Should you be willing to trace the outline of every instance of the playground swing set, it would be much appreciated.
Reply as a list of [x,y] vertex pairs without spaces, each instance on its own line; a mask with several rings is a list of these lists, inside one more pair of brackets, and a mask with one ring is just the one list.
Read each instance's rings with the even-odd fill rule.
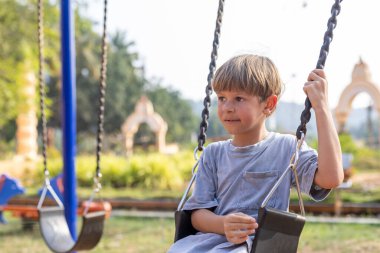
[[[45,183],[37,207],[39,221],[42,235],[48,247],[54,252],[67,252],[83,250],[89,250],[95,247],[101,238],[103,231],[106,212],[94,207],[95,212],[91,212],[90,204],[94,201],[94,196],[99,193],[101,187],[100,158],[101,154],[104,114],[104,103],[106,79],[106,60],[107,56],[106,47],[107,0],[104,0],[104,18],[102,42],[101,71],[99,90],[99,104],[96,160],[97,164],[94,179],[94,186],[93,193],[83,209],[83,220],[81,232],[77,240],[73,239],[66,221],[64,211],[64,206],[56,190],[52,187],[47,166],[47,160],[46,149],[47,141],[45,111],[45,90],[43,76],[43,21],[42,0],[38,0],[38,19],[39,77],[40,103],[42,127],[42,147]],[[264,200],[259,209],[258,222],[260,226],[255,236],[251,253],[271,252],[288,253],[297,252],[299,238],[305,223],[305,213],[296,171],[297,167],[298,152],[304,140],[307,131],[306,126],[311,116],[311,103],[307,97],[305,103],[305,108],[300,117],[301,122],[296,132],[297,144],[289,164]],[[197,232],[192,226],[189,212],[182,210],[185,204],[192,186],[197,176],[197,168],[199,163],[198,152],[203,151],[208,127],[209,111],[211,104],[212,82],[216,67],[224,4],[224,0],[219,1],[211,58],[209,66],[208,82],[205,91],[206,95],[203,102],[204,108],[201,115],[200,132],[198,138],[198,145],[194,151],[195,164],[192,169],[192,177],[182,197],[175,214],[175,241]],[[293,172],[295,176],[301,215],[267,207],[266,204],[289,171]],[[340,12],[340,4],[343,0],[336,0],[331,9],[331,16],[328,21],[324,38],[316,68],[323,69],[329,52],[329,47],[333,37],[333,32],[337,23],[336,19]],[[44,206],[46,195],[51,195],[57,204],[53,206]],[[12,210],[11,206],[2,209],[3,211]],[[23,193],[21,189],[18,193]]]

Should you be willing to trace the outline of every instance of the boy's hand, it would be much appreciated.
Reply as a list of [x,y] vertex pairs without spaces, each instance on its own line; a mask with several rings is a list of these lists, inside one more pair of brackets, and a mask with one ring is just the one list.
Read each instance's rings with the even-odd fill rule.
[[328,87],[324,70],[320,69],[316,69],[311,72],[310,73],[305,84],[303,89],[306,94],[308,97],[314,109],[319,109],[324,107],[327,106],[328,100]]
[[255,233],[255,229],[257,229],[258,225],[255,219],[252,217],[243,213],[233,213],[226,215],[224,218],[224,230],[226,237],[228,241],[235,244],[239,244],[242,243],[248,239],[248,235]]

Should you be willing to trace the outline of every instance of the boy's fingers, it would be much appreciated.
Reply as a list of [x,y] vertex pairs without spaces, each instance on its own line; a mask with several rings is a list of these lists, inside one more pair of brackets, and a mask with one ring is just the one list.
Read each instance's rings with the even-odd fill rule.
[[240,244],[244,242],[248,239],[248,236],[243,236],[245,237],[236,238],[238,237],[229,238],[229,241],[232,243],[236,244]]
[[321,79],[326,79],[326,76],[324,70],[320,69],[314,69],[313,71],[309,73],[307,80],[309,81],[313,81],[323,78]]
[[228,228],[230,230],[250,230],[255,229],[259,226],[258,225],[257,223],[244,224],[246,223],[228,223],[230,224],[226,224],[226,228]]
[[230,242],[232,239],[234,242],[235,243],[240,242],[244,242],[252,232],[250,231],[231,231],[230,233],[226,234],[227,238],[229,238]]
[[235,214],[231,217],[231,219],[232,217],[231,222],[233,222],[240,223],[238,222],[247,223],[253,223],[257,221],[252,217],[248,215],[241,213],[237,213]]
[[324,78],[326,77],[325,71],[322,69],[314,69],[312,72],[316,74],[318,76]]

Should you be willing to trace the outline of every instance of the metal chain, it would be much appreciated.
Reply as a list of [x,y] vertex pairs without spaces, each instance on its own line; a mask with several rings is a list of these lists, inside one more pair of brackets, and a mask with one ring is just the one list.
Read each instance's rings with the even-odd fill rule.
[[[101,68],[100,82],[99,89],[99,99],[98,122],[97,140],[96,155],[96,167],[95,184],[98,185],[101,177],[100,168],[100,160],[104,128],[103,129],[104,117],[105,91],[106,83],[107,57],[106,33],[107,31],[106,27],[107,15],[107,0],[104,0],[104,13],[102,43]],[[39,88],[40,104],[42,127],[42,148],[44,171],[45,176],[48,177],[49,176],[49,172],[47,168],[47,156],[46,152],[47,146],[47,127],[45,111],[45,86],[43,74],[44,74],[44,69],[43,64],[44,60],[43,49],[44,44],[43,21],[43,0],[38,0],[38,40],[39,62]]]
[[100,170],[100,160],[102,148],[103,135],[104,131],[103,125],[104,121],[105,96],[106,82],[107,60],[107,45],[106,38],[107,28],[106,24],[107,18],[107,0],[104,0],[104,11],[103,26],[102,43],[101,66],[101,70],[99,90],[99,97],[98,120],[97,140],[96,155],[96,164],[95,185],[100,184],[101,173]]
[[[333,37],[333,31],[337,24],[337,19],[336,19],[340,12],[341,8],[340,3],[344,0],[336,0],[332,7],[331,12],[331,16],[328,21],[327,26],[327,30],[324,35],[324,39],[323,44],[320,50],[320,53],[316,68],[319,69],[323,69],[329,52],[329,46],[332,41]],[[301,122],[297,129],[296,135],[298,140],[301,139],[302,133],[306,134],[307,130],[306,125],[310,120],[311,116],[311,110],[312,106],[309,98],[306,98],[305,103],[305,108],[300,117]]]
[[39,82],[39,90],[40,104],[42,132],[42,147],[43,161],[44,173],[45,177],[49,177],[49,172],[47,168],[47,155],[46,151],[47,147],[47,123],[45,113],[45,94],[44,71],[44,56],[43,51],[44,43],[43,20],[43,0],[38,0],[38,36],[39,68],[38,78]]
[[212,86],[212,82],[216,68],[216,62],[218,55],[218,51],[220,34],[222,22],[224,4],[224,0],[220,0],[218,10],[215,29],[214,33],[213,46],[211,56],[211,61],[209,65],[209,73],[207,79],[208,83],[205,90],[206,96],[203,102],[204,108],[202,112],[202,120],[200,124],[200,132],[198,138],[198,150],[201,151],[203,150],[203,146],[206,141],[206,131],[207,133],[209,114],[210,114],[209,110],[211,103],[211,96],[213,91]]

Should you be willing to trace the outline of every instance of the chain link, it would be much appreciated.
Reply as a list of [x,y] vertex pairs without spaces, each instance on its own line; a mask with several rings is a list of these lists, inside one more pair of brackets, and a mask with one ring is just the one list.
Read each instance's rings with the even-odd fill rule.
[[104,0],[103,26],[102,43],[102,47],[100,77],[99,93],[98,124],[97,136],[96,157],[96,173],[94,179],[95,183],[95,187],[100,189],[100,180],[102,176],[100,172],[100,159],[101,155],[103,138],[104,128],[103,126],[104,122],[105,97],[106,87],[106,82],[107,60],[107,43],[106,39],[107,27],[106,25],[107,21],[107,0]]
[[49,172],[47,168],[47,151],[46,153],[47,145],[47,124],[45,110],[45,93],[44,70],[44,56],[43,52],[44,44],[43,19],[43,0],[38,0],[38,48],[39,56],[38,60],[39,64],[39,71],[38,75],[39,85],[39,93],[41,117],[42,133],[42,146],[43,162],[43,166],[45,178],[49,178]]
[[209,65],[209,73],[207,79],[208,83],[205,90],[206,95],[203,102],[204,108],[202,111],[202,120],[200,124],[200,132],[198,138],[198,150],[201,151],[203,150],[203,146],[206,141],[206,134],[208,126],[208,120],[210,116],[209,109],[211,105],[211,96],[213,91],[212,86],[212,82],[216,68],[216,62],[218,55],[219,40],[220,36],[222,21],[224,4],[224,0],[220,0],[218,10],[215,29],[214,33],[214,37],[212,46],[211,61]]
[[[340,3],[344,0],[336,0],[332,7],[331,12],[331,16],[328,21],[327,26],[327,30],[324,35],[323,45],[321,46],[319,58],[316,67],[318,69],[323,69],[329,52],[329,46],[333,39],[333,31],[337,24],[337,16],[339,15],[341,8]],[[306,125],[310,120],[311,116],[311,110],[312,106],[309,98],[306,98],[305,103],[305,107],[302,113],[300,118],[301,122],[297,129],[296,133],[297,139],[301,139],[302,133],[306,135],[307,130]]]

